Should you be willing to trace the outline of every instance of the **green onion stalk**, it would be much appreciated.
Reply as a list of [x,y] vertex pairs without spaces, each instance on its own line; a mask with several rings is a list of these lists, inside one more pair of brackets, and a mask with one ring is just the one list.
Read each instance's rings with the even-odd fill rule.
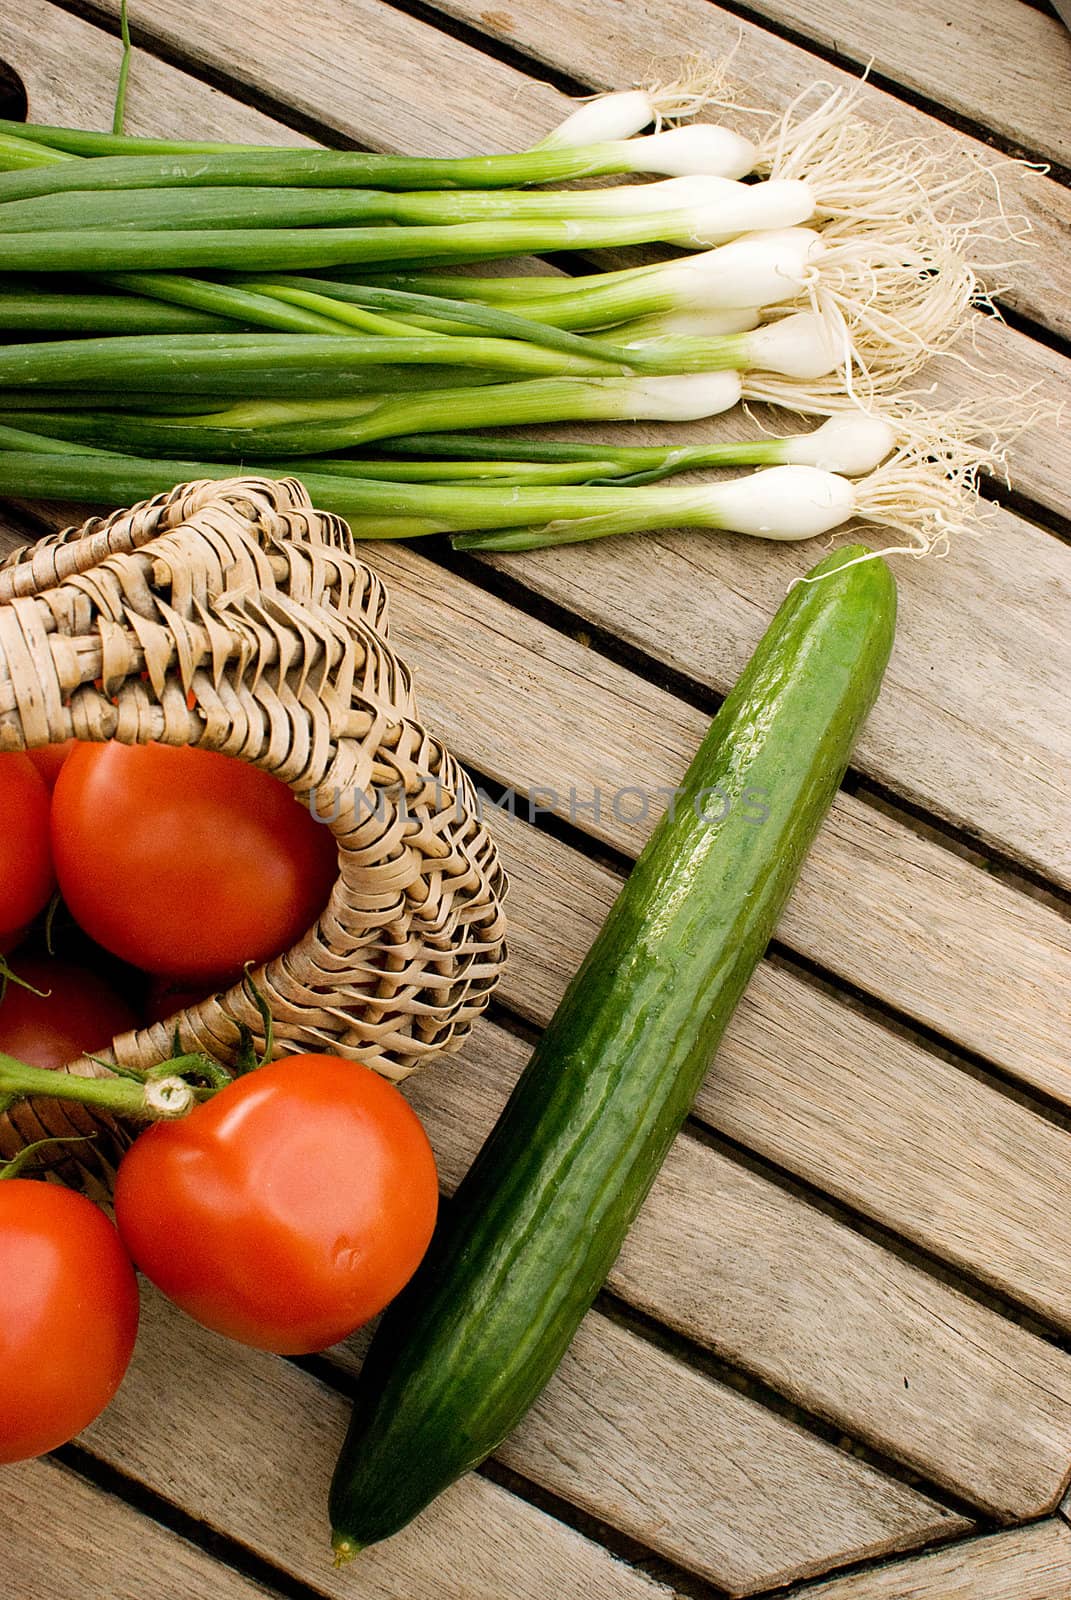
[[4,120],[0,125],[0,173],[13,174],[26,169],[30,173],[73,162],[74,156],[61,150],[36,143],[20,136],[24,131],[24,124]]
[[[738,508],[734,486],[755,482],[760,475],[726,484],[628,488],[576,486],[502,489],[470,485],[396,484],[303,472],[300,478],[315,503],[346,518],[357,538],[389,539],[437,534],[566,524],[578,538],[575,529],[595,522],[599,535],[685,526],[760,533],[754,514]],[[178,481],[227,478],[242,470],[238,466],[181,461],[153,461],[116,455],[56,456],[0,451],[0,493],[125,503],[169,490]],[[821,472],[821,483],[797,509],[790,534],[765,530],[767,537],[806,538],[839,525],[852,513],[849,481]],[[776,471],[811,472],[817,469],[785,468]],[[788,494],[798,494],[798,486],[788,485]]]
[[[610,140],[626,140],[652,124],[660,127],[666,119],[680,120],[695,117],[706,105],[724,103],[730,97],[725,64],[692,62],[681,79],[625,91],[616,91],[581,101],[568,116],[534,147],[535,151],[576,148]],[[207,141],[181,141],[150,137],[122,135],[122,129],[114,126],[111,133],[13,121],[0,121],[0,132],[83,157],[133,153],[165,155],[250,153],[262,150],[264,146]],[[749,142],[719,129],[724,152],[718,171],[732,164],[735,176],[746,175],[757,152]],[[307,153],[307,146],[284,148],[279,153]],[[121,31],[127,2],[121,0]],[[710,140],[709,130],[704,132],[703,141]],[[122,31],[125,49],[128,36]]]
[[[805,464],[854,478],[872,471],[894,448],[897,433],[889,422],[873,414],[851,412],[832,417],[811,432],[688,446],[626,446],[428,434],[380,442],[380,449],[405,454],[414,448],[424,459],[332,457],[294,458],[278,465],[300,476],[306,471],[401,482],[463,482],[520,485],[580,483],[628,486],[655,482],[682,472],[733,467]],[[440,446],[456,459],[436,459],[434,453]]]
[[147,387],[158,381],[173,392],[210,394],[246,383],[251,396],[278,391],[280,380],[334,385],[320,393],[345,393],[354,374],[369,366],[459,366],[512,377],[665,375],[760,370],[802,380],[822,378],[836,372],[842,355],[821,316],[803,311],[746,333],[710,337],[667,337],[642,340],[612,353],[598,341],[578,341],[581,353],[552,349],[517,339],[410,332],[400,337],[352,332],[346,337],[279,332],[125,336],[49,341],[0,346],[0,388],[86,384],[122,391],[129,383]]
[[[660,210],[573,218],[557,216],[405,226],[401,225],[131,228],[63,225],[20,232],[3,228],[5,207],[0,203],[0,257],[6,270],[20,272],[73,272],[187,270],[196,269],[285,271],[435,261],[476,262],[532,252],[617,248],[640,244],[669,243],[696,250],[715,246],[764,224],[737,212],[731,217],[720,203],[701,202]],[[803,220],[796,205],[785,213],[789,220],[766,224],[770,231],[782,231]],[[774,185],[739,186],[742,196],[758,194]]]
[[[441,159],[358,152],[142,139],[40,125],[0,122],[0,163],[11,171],[1,175],[17,181],[0,184],[0,198],[20,198],[72,189],[235,186],[360,187],[405,191],[425,190],[515,188],[587,178],[637,174],[676,176],[700,174],[736,179],[750,173],[758,156],[754,144],[731,130],[708,125],[671,129],[638,139],[631,136],[646,124],[604,116],[573,118],[536,147],[522,153]],[[89,158],[86,171],[57,182],[53,175],[74,157]]]
[[[306,281],[298,277],[274,281],[258,278],[220,282],[172,273],[121,273],[97,275],[102,281],[120,291],[117,300],[135,296],[192,307],[238,323],[250,322],[284,331],[327,332],[342,336],[359,332],[409,338],[416,332],[456,332],[517,340],[570,354],[627,363],[631,357],[619,346],[550,326],[505,310],[398,291],[344,287],[333,295],[317,292],[319,280]],[[296,314],[308,317],[307,325],[301,328],[292,322]],[[401,319],[414,312],[424,313],[418,322]]]
[[[458,549],[520,550],[585,541],[614,534],[673,527],[706,528],[777,540],[805,540],[856,517],[902,533],[908,542],[885,552],[921,553],[943,548],[977,516],[976,476],[990,454],[951,437],[939,440],[909,436],[884,460],[896,439],[888,423],[855,411],[835,417],[811,433],[744,444],[740,455],[749,462],[761,455],[768,469],[722,482],[684,485],[528,485],[379,481],[326,470],[300,472],[312,501],[347,518],[356,537],[392,539],[453,532]],[[121,503],[169,491],[177,481],[219,480],[250,471],[244,464],[145,458],[99,452],[70,454],[62,443],[48,454],[39,440],[24,449],[0,447],[0,493]],[[285,464],[264,466],[278,476]]]
[[[221,281],[173,273],[95,274],[96,285],[111,292],[87,292],[82,278],[51,277],[43,283],[29,276],[0,279],[0,329],[23,332],[132,335],[144,333],[250,331],[259,326],[275,331],[331,333],[341,337],[358,331],[406,337],[419,332],[486,334],[585,356],[600,354],[623,363],[629,359],[623,347],[562,330],[498,308],[388,290],[335,285],[301,278]],[[697,325],[694,331],[713,334],[743,331],[757,323],[740,318]],[[667,324],[665,328],[629,328],[630,337],[679,329]],[[296,318],[293,310],[314,315]]]
[[[426,435],[381,442],[381,449],[398,450],[413,442],[425,460],[336,456],[293,458],[263,465],[263,470],[280,475],[324,475],[402,483],[467,483],[495,486],[616,483],[622,486],[653,482],[688,470],[804,463],[852,477],[870,472],[893,448],[896,435],[891,425],[879,417],[853,413],[832,418],[810,433],[690,446],[625,446],[485,438],[466,439],[465,435]],[[0,424],[0,450],[56,455],[76,453],[80,455],[123,454]],[[459,459],[428,458],[439,444]]]
[[751,231],[789,227],[809,221],[814,215],[814,197],[802,180],[773,180],[751,186],[723,178],[696,175],[634,186],[568,191],[463,190],[402,193],[372,189],[230,188],[72,192],[4,202],[0,208],[0,227],[4,233],[110,229],[122,232],[239,229],[347,228],[378,223],[420,228],[486,223],[540,224],[591,223],[617,224],[645,218],[649,236],[640,241],[711,245]]
[[[571,306],[581,290],[604,297],[591,328],[599,326],[602,318],[624,327],[635,328],[647,315],[711,309],[696,270],[688,275],[689,294],[679,293],[669,282],[678,263],[662,263],[657,265],[574,278],[564,277],[523,279],[518,282],[553,286],[554,292],[519,296],[513,305],[492,295],[467,293],[468,285],[510,282],[493,278],[462,277],[419,280],[444,286],[460,285],[459,294],[431,292],[399,276],[393,286],[370,274],[368,282],[359,282],[337,275],[245,274],[228,279],[235,285],[266,296],[290,297],[314,295],[317,308],[332,307],[329,314],[338,316],[343,305],[351,304],[406,317],[419,317],[509,334],[510,328],[555,327],[559,305]],[[746,307],[747,322],[744,309],[720,310],[717,315],[732,319],[732,325],[708,331],[738,331],[759,321],[753,304]],[[800,229],[808,253],[818,236]],[[692,257],[679,264],[704,261],[705,257]],[[606,291],[615,291],[606,305]],[[121,275],[111,280],[121,286]]]
[[155,299],[145,299],[129,294],[94,293],[71,289],[57,290],[6,283],[0,278],[0,331],[19,334],[38,333],[93,335],[144,334],[250,330],[252,322],[236,316],[220,316]]
[[447,421],[459,429],[556,421],[696,420],[729,410],[740,398],[740,377],[733,371],[670,377],[618,378],[559,378],[405,393],[377,393],[313,400],[249,400],[197,415],[70,411],[0,410],[0,422],[101,448],[151,456],[191,454],[203,459],[260,460],[355,449],[379,439],[441,427]]
[[[790,476],[782,481],[779,503],[782,519],[793,494],[801,496],[799,513],[789,524],[793,531],[777,532],[762,523],[763,506],[751,509],[755,491],[747,488],[769,473],[723,483],[680,486],[510,486],[504,494],[501,484],[384,481],[347,474],[325,461],[301,465],[300,476],[314,502],[345,517],[358,537],[393,538],[452,532],[523,529],[546,523],[597,524],[601,533],[684,525],[726,528],[784,538],[805,538],[843,522],[855,497],[846,476],[812,464],[820,460],[858,471],[874,466],[890,449],[894,438],[887,424],[862,416],[836,418],[811,434],[719,447],[718,464],[759,461]],[[0,493],[124,502],[170,489],[176,481],[225,478],[243,471],[239,464],[178,460],[151,460],[113,453],[77,451],[46,440],[25,441],[25,431],[6,424],[0,434]],[[280,462],[271,469],[280,474],[288,464]]]
[[[643,266],[571,277],[504,278],[432,274],[368,275],[371,286],[495,306],[549,325],[580,331],[604,328],[646,317],[676,311],[714,308],[729,310],[774,306],[800,297],[819,279],[825,248],[821,235],[808,227],[764,231],[679,258]],[[332,272],[322,282],[335,285],[334,293],[353,287],[357,273]],[[252,288],[259,276],[273,282],[292,280],[273,274],[245,274],[242,281]]]
[[[577,355],[507,339],[411,334],[401,338],[353,334],[348,337],[265,332],[145,336],[50,341],[0,346],[0,395],[5,387],[90,385],[122,391],[130,382],[145,388],[159,382],[173,392],[212,394],[217,387],[229,392],[248,383],[250,393],[264,392],[257,385],[280,379],[313,384],[334,381],[343,394],[359,368],[382,366],[460,366],[513,376],[622,375],[633,367],[602,356],[596,343]],[[741,336],[727,336],[726,343],[711,350],[724,358],[717,365],[729,367],[747,364],[745,348],[727,341]],[[646,359],[638,352],[634,365],[649,365],[656,357]]]

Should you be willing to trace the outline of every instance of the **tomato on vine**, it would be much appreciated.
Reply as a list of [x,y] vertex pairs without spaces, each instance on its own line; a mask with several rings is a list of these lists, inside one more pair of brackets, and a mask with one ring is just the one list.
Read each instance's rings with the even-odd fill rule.
[[88,1198],[53,1184],[0,1173],[0,1425],[0,1464],[39,1456],[70,1440],[98,1416],[113,1398],[129,1365],[138,1327],[138,1291],[134,1271],[113,1225]]
[[61,892],[74,918],[100,945],[145,971],[207,985],[282,952],[309,928],[325,905],[337,873],[337,846],[328,828],[315,821],[282,781],[240,760],[192,747],[80,743],[65,761],[56,784],[52,806],[52,842]]
[[67,757],[79,741],[72,739],[39,747],[26,752],[30,760],[37,769],[50,791],[54,788],[59,773]]
[[240,1342],[286,1354],[309,1353],[340,1341],[379,1312],[405,1286],[428,1248],[436,1218],[438,1189],[434,1157],[420,1121],[396,1088],[368,1068],[330,1056],[302,1055],[267,1064],[232,1082],[180,1120],[156,1123],[135,1141],[121,1162],[115,1193],[117,1225],[135,1263],[162,1291],[197,1321]]
[[49,809],[50,801],[48,788],[31,761],[23,753],[2,753],[0,760],[0,941],[8,942],[47,905],[55,886],[50,840]]
[[58,1068],[85,1053],[102,1050],[116,1034],[135,1028],[139,1022],[131,1006],[105,979],[86,969],[56,959],[28,956],[17,960],[18,983],[9,982],[0,1003],[0,1051],[37,1067]]
[[[209,992],[204,984],[192,986],[156,975],[150,983],[143,1007],[146,1022],[164,1022],[181,1012],[202,1002]],[[240,982],[240,975],[235,975],[233,982]]]

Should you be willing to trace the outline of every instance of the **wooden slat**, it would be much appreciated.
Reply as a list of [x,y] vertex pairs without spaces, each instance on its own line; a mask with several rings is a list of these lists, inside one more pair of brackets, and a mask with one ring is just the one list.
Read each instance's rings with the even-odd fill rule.
[[[920,0],[906,0],[892,11],[877,0],[854,0],[849,14],[833,0],[759,0],[750,11],[817,42],[839,56],[925,96],[932,103],[971,119],[1019,147],[1066,165],[1071,163],[1071,47],[1058,19],[1020,0],[986,0],[980,5],[958,0],[934,9]],[[523,31],[525,48],[545,61],[549,50],[563,70],[590,75],[575,57],[568,69],[569,44],[578,31],[590,51],[596,26],[606,26],[610,8],[599,0],[569,0],[568,27],[552,41],[534,27],[535,12],[523,6],[481,10],[481,0],[441,0],[437,8],[517,44]],[[665,27],[666,10],[648,7],[645,31]],[[668,19],[681,22],[687,13],[681,5]],[[816,76],[828,69],[816,62]]]
[[[1064,1266],[1071,1257],[1071,1215],[1061,1201],[1071,1160],[1071,1135],[980,1081],[862,1016],[782,968],[763,962],[731,1024],[696,1107],[700,1119],[772,1161],[1070,1330],[1071,1286]],[[620,879],[552,838],[503,817],[493,821],[513,883],[509,902],[512,958],[498,993],[508,1005],[538,1025],[546,1024],[620,887]]]
[[[135,1363],[115,1403],[82,1439],[94,1452],[324,1593],[345,1600],[406,1600],[431,1593],[444,1600],[541,1600],[611,1594],[618,1600],[668,1600],[668,1591],[593,1543],[477,1474],[465,1477],[395,1539],[364,1551],[356,1564],[338,1575],[329,1570],[325,1508],[328,1483],[348,1410],[340,1396],[289,1363],[230,1344],[198,1329],[149,1292]],[[524,1436],[518,1434],[510,1458],[528,1477],[548,1477],[573,1503],[585,1504],[741,1593],[874,1552],[913,1546],[963,1528],[965,1523],[916,1492],[803,1432],[735,1391],[701,1377],[603,1318],[590,1317]],[[591,1406],[596,1397],[603,1434]]]
[[[396,148],[401,143],[415,153],[512,148],[526,128],[536,137],[560,119],[567,103],[555,90],[373,0],[317,0],[302,8],[300,20],[247,0],[222,8],[201,0],[176,8],[163,0],[144,0],[139,10],[144,31],[244,85],[292,106],[342,134],[373,147]],[[700,0],[658,0],[633,14],[608,0],[549,0],[539,7],[493,7],[479,11],[476,25],[501,34],[528,33],[523,47],[594,84],[609,87],[671,69],[681,57],[702,50],[721,56],[737,47],[733,66],[746,86],[757,86],[766,103],[784,104],[816,78],[845,83],[853,80],[797,48]],[[1015,305],[1059,331],[1071,328],[1071,299],[1063,270],[1062,230],[1071,216],[1071,195],[1038,173],[1009,171],[1002,186],[1011,210],[1022,210],[1034,227],[1038,253],[1016,270]],[[987,146],[952,132],[877,89],[866,95],[868,114],[894,137],[926,134],[958,160],[966,150],[991,159]],[[103,9],[117,14],[117,0],[104,0]]]
[[278,1592],[246,1578],[55,1462],[45,1460],[4,1468],[0,1512],[0,1584],[6,1600],[90,1600],[94,1596],[125,1600],[151,1594],[193,1600],[260,1600]]
[[[355,142],[374,148],[399,148],[402,141],[413,154],[441,154],[441,94],[458,88],[460,114],[466,116],[466,100],[478,105],[482,123],[473,121],[455,153],[515,148],[516,115],[534,116],[546,130],[560,117],[565,100],[557,91],[376,0],[306,0],[299,13],[263,5],[263,0],[232,0],[224,7],[197,0],[176,9],[164,0],[142,0],[135,29],[192,60]],[[97,10],[118,16],[119,5],[106,0]]]
[[[1071,1254],[1071,1213],[1056,1202],[1071,1155],[1067,1134],[979,1081],[851,1011],[786,971],[763,965],[727,1035],[715,1075],[699,1100],[700,1115],[715,1127],[1060,1324],[1071,1329],[1071,1288],[1062,1264]],[[511,1007],[540,1024],[546,1023],[620,886],[619,878],[555,840],[503,815],[493,820],[513,878],[510,907],[512,959],[499,993]],[[1014,929],[997,909],[1019,899],[1000,890],[982,906],[984,922],[996,917],[996,938],[1015,949]],[[905,902],[922,893],[945,856],[924,848],[918,886],[900,892]],[[955,964],[970,954],[972,933],[961,957],[954,948],[939,985],[952,983]],[[926,922],[940,908],[938,899],[916,901],[917,914]],[[968,973],[967,997],[973,984],[989,989],[983,966]],[[444,665],[450,657],[432,637],[424,652]],[[462,686],[463,703],[478,706],[478,689],[469,679]],[[1053,1046],[1058,1044],[1059,1011],[1053,1014]]]
[[[416,674],[418,694],[429,721],[461,757],[522,794],[540,792],[546,808],[624,852],[638,852],[708,726],[703,714],[401,546],[380,545],[368,553],[393,592],[394,638]],[[861,988],[997,1063],[1015,1077],[1056,1097],[1071,1101],[1061,974],[1071,972],[1071,934],[1064,920],[1041,904],[1007,887],[867,804],[841,792],[813,848],[777,931],[780,940]],[[625,787],[650,795],[647,815],[631,821],[634,796],[613,812],[613,797]],[[590,810],[598,793],[599,816]]]
[[[853,762],[881,784],[1066,886],[1071,883],[1071,837],[1063,823],[1071,777],[1071,718],[1067,717],[1066,684],[1071,673],[1071,630],[1064,621],[1071,596],[1071,551],[1055,539],[1005,512],[997,512],[981,538],[961,542],[946,562],[896,562],[900,599],[897,643],[881,695],[859,741]],[[682,532],[542,550],[492,560],[525,586],[722,694],[728,691],[792,580],[806,571],[817,556],[813,546],[763,546],[738,537]]]
[[[1071,733],[1063,687],[1071,673],[1071,629],[1061,625],[1059,610],[1071,590],[1071,557],[1066,548],[1020,518],[1002,512],[978,542],[963,542],[948,563],[901,563],[901,643],[881,700],[860,745],[859,763],[883,784],[1037,870],[1071,885],[1071,846],[1063,820],[1063,795],[1071,782]],[[815,559],[812,547],[774,548],[716,535],[690,534],[512,556],[504,564],[532,587],[721,691],[732,681],[791,579]],[[60,59],[78,46],[81,60],[95,40],[112,43],[96,29],[71,37],[81,24],[36,0],[29,3],[41,11],[36,32],[53,41],[42,93],[56,81]],[[1036,489],[1070,502],[1056,433],[1040,428],[1020,449],[1019,476],[1036,467]],[[1001,339],[1028,382],[1023,360],[1033,352],[1038,371],[1063,380],[1071,364],[1007,329],[986,332],[980,358],[991,363]],[[26,23],[20,35],[0,21],[0,48],[35,79],[33,29]],[[943,381],[951,400],[977,385],[969,371],[953,363]],[[111,64],[94,78],[98,122],[107,116]],[[729,432],[738,422],[662,430],[681,438]],[[234,107],[233,137],[247,137],[245,107]],[[445,144],[453,110],[441,108]],[[198,88],[182,78],[181,102]],[[41,114],[62,115],[54,97]],[[529,110],[529,132],[545,125]],[[210,107],[217,123],[221,112],[218,95]],[[634,437],[654,437],[652,429],[636,430]]]
[[[1067,166],[1071,161],[1071,44],[1059,18],[1021,0],[986,0],[980,5],[960,1],[937,9],[915,0],[897,7],[895,17],[876,0],[852,4],[848,55],[862,66],[872,61],[874,74],[892,79],[954,113],[958,112],[1015,145]],[[841,52],[845,45],[844,18],[831,0],[809,0],[788,7],[783,0],[760,0],[758,12]]]
[[[122,51],[119,39],[43,0],[20,0],[0,17],[0,57],[18,72],[27,91],[29,120],[90,128],[110,128]],[[231,96],[167,65],[143,50],[134,50],[128,86],[125,125],[127,133],[189,138],[195,128],[203,138],[237,139],[268,144],[304,145],[312,142],[251,107],[238,104]]]
[[[1052,1508],[1062,1491],[1071,1459],[1071,1358],[687,1134],[677,1140],[608,1278],[611,1291],[730,1362],[767,1381],[792,1400],[985,1509],[1006,1518],[1032,1516]],[[446,1061],[409,1084],[409,1097],[429,1129],[445,1186],[452,1190],[480,1147],[528,1055],[524,1044],[484,1022],[460,1058]],[[503,1458],[522,1469],[530,1431],[522,1428]],[[708,1078],[702,1103],[718,1103],[721,1073],[720,1058]],[[665,1423],[659,1431],[693,1455],[679,1427]],[[593,1452],[621,1477],[613,1451]],[[553,1486],[576,1497],[560,1473]]]
[[[392,589],[394,638],[417,674],[418,695],[430,722],[461,755],[494,778],[523,792],[553,789],[559,798],[547,806],[618,849],[634,852],[642,845],[665,803],[656,794],[677,783],[707,727],[707,717],[626,670],[398,546],[377,545],[368,555]],[[1066,1009],[1056,974],[1071,971],[1071,934],[1061,918],[859,800],[841,793],[821,832],[777,932],[780,939],[880,998],[998,1062],[1014,1075],[1055,1095],[1071,1099],[1071,1078],[1066,1059]],[[615,816],[611,803],[618,789],[638,787],[651,797],[648,817],[633,822]],[[600,816],[582,810],[600,792]],[[623,818],[640,805],[633,797],[619,808]],[[634,592],[644,593],[643,572]]]
[[941,1550],[852,1575],[831,1579],[791,1590],[782,1600],[1062,1600],[1071,1593],[1071,1532],[1055,1518],[1042,1523],[952,1545]]

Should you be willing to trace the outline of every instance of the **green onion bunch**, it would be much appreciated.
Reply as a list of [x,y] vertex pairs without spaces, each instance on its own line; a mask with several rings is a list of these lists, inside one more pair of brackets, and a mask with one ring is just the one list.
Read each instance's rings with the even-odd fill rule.
[[[799,105],[755,139],[724,125],[662,123],[701,108],[705,96],[692,82],[595,98],[528,152],[453,159],[157,140],[0,122],[0,493],[124,502],[191,479],[251,471],[300,476],[316,502],[347,517],[362,538],[451,532],[464,547],[516,549],[684,524],[800,539],[863,515],[904,530],[918,549],[947,533],[971,476],[962,447],[925,449],[878,415],[879,403],[959,334],[980,290],[967,258],[961,198],[980,175],[950,181],[926,151],[886,153],[854,114],[854,95],[836,91],[807,113]],[[802,435],[794,424],[720,443],[646,446],[533,438],[535,425],[710,418],[751,399],[830,419]],[[767,470],[744,479],[656,484],[678,472],[756,466]],[[590,259],[593,269],[569,277],[537,259],[561,250]],[[659,257],[637,266],[600,262],[600,253],[640,245]],[[534,256],[530,273],[498,273],[495,262]],[[941,214],[952,198],[961,212],[954,227]]]

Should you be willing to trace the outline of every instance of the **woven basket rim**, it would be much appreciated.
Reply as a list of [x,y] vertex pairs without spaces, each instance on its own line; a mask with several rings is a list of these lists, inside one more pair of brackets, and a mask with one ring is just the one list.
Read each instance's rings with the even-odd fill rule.
[[[316,510],[299,480],[243,476],[189,484],[28,545],[0,566],[0,749],[30,749],[65,739],[186,744],[234,755],[279,777],[320,812],[339,844],[339,874],[327,908],[300,941],[253,973],[274,1015],[277,1053],[322,1048],[364,1062],[397,1082],[441,1052],[457,1050],[487,1002],[505,960],[505,875],[468,776],[416,714],[411,676],[389,642],[386,588],[355,551],[349,529],[340,518]],[[159,1023],[117,1037],[101,1055],[124,1065],[141,1068],[167,1056],[176,1022],[184,1045],[232,1060],[242,1024],[259,1037],[260,1017],[241,983]],[[105,1070],[83,1056],[67,1070],[94,1075]],[[49,1122],[39,1102],[27,1124]]]

